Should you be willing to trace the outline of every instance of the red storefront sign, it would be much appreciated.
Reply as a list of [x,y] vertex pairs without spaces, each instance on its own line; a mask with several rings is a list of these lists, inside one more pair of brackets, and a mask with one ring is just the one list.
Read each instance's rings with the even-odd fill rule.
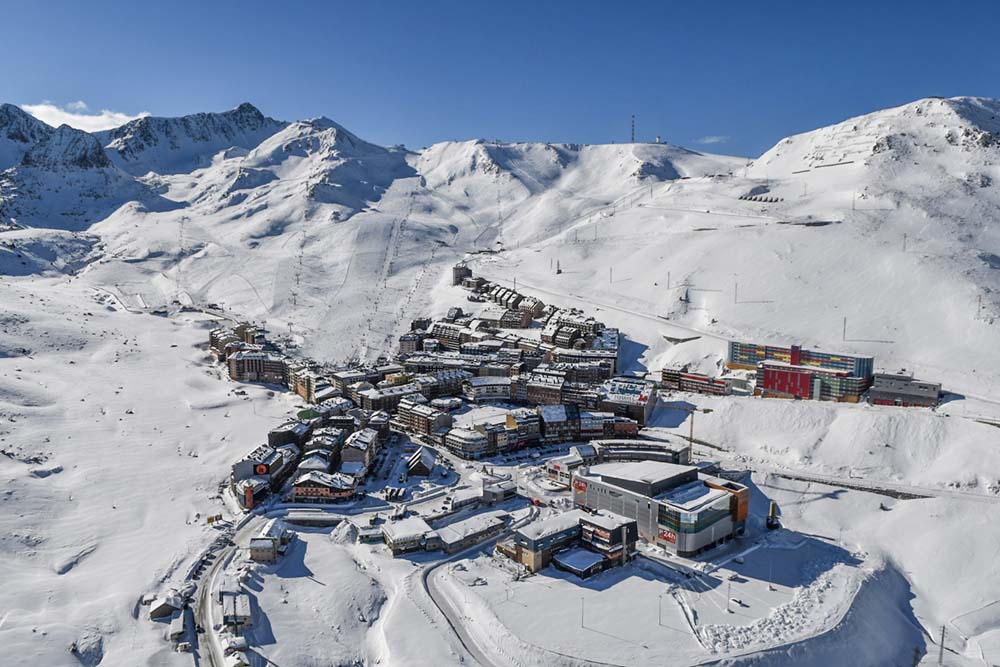
[[587,488],[587,483],[584,481],[579,479],[574,481],[573,486],[577,493],[582,493],[586,492]]
[[253,489],[250,487],[245,487],[245,506],[249,509],[254,506],[254,498]]
[[254,469],[255,475],[267,475],[269,471],[269,466],[266,464],[257,464]]
[[659,538],[676,545],[677,539],[677,535],[674,531],[666,529],[661,529],[659,532]]

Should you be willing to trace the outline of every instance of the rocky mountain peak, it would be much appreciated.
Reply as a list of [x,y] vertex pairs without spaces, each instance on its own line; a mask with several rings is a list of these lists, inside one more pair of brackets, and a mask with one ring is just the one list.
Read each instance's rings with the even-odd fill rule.
[[112,165],[99,142],[93,135],[63,124],[33,145],[25,154],[21,162],[21,166],[41,169],[54,170],[70,168],[75,169],[91,169],[110,168]]

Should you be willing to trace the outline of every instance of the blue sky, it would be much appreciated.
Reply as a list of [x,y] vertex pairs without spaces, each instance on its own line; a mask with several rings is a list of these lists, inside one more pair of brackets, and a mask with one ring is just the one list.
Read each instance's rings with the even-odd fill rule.
[[22,105],[83,103],[70,112],[171,115],[229,108],[248,100],[275,118],[290,119],[327,115],[372,142],[418,147],[443,140],[476,138],[587,143],[629,140],[629,114],[637,114],[637,138],[650,141],[657,133],[669,142],[717,152],[755,156],[784,136],[928,95],[1000,97],[1000,2],[864,2],[480,2],[474,1],[370,2],[17,2],[2,0],[0,100]]

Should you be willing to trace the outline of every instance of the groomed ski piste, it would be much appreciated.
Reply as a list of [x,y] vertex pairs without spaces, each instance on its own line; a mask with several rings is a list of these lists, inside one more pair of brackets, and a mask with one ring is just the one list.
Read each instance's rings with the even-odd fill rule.
[[[255,664],[677,664],[816,665],[937,663],[943,627],[945,665],[1000,663],[1000,530],[995,519],[1000,479],[1000,353],[998,345],[997,111],[995,100],[922,100],[786,139],[756,160],[706,155],[667,145],[576,146],[463,141],[411,152],[369,145],[329,120],[277,123],[247,109],[221,119],[244,127],[215,142],[120,149],[130,134],[94,139],[109,154],[106,164],[85,137],[33,128],[43,147],[14,145],[2,131],[0,266],[0,472],[5,480],[0,528],[0,642],[11,665],[157,665],[216,664],[206,646],[193,656],[172,652],[163,624],[150,623],[138,598],[177,585],[220,533],[204,523],[209,514],[242,520],[219,496],[231,463],[302,406],[298,397],[273,387],[233,384],[204,348],[218,313],[257,320],[316,359],[375,361],[418,315],[439,315],[466,296],[450,283],[450,265],[465,259],[476,274],[596,317],[626,333],[622,371],[655,371],[675,361],[713,372],[724,358],[727,339],[794,344],[875,356],[879,367],[941,382],[949,394],[936,410],[731,397],[671,396],[714,411],[698,416],[696,455],[750,470],[756,521],[738,553],[708,553],[692,578],[678,573],[683,564],[655,553],[583,581],[551,568],[517,581],[486,544],[452,558],[435,553],[393,559],[383,547],[353,543],[348,528],[302,530],[285,560],[253,573],[256,621],[251,637]],[[654,424],[687,436],[686,416],[666,406],[654,413]],[[769,499],[781,506],[783,530],[767,534],[759,524]]]

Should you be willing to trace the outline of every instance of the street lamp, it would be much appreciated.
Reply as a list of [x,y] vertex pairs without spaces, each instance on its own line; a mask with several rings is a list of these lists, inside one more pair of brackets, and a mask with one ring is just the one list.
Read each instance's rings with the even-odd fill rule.
[[689,413],[690,417],[689,434],[688,461],[689,464],[693,457],[693,442],[694,420],[695,413],[699,412],[707,414],[713,412],[713,409],[709,408],[685,407],[681,405],[681,408]]

